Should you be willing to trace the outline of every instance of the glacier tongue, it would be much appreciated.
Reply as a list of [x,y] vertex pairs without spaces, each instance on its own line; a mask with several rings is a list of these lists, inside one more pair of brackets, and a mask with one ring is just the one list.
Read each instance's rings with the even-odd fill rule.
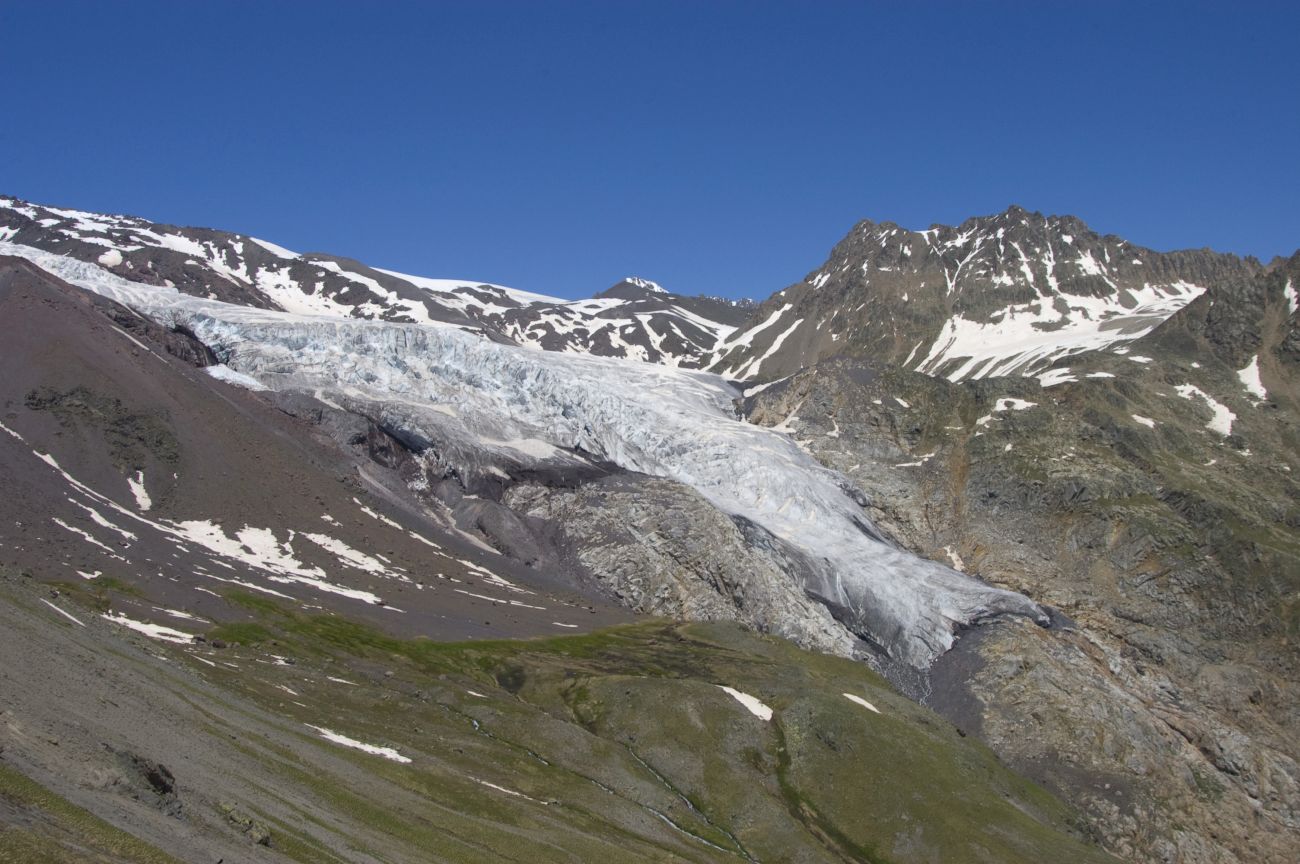
[[126,281],[91,264],[2,241],[0,253],[20,255],[65,280],[118,301],[166,324],[185,326],[233,368],[276,390],[304,390],[365,407],[418,437],[499,451],[517,460],[562,459],[578,451],[629,469],[691,485],[722,512],[752,520],[804,557],[803,588],[826,603],[849,628],[883,646],[894,658],[923,668],[952,644],[955,626],[1002,614],[1025,615],[1044,622],[1044,610],[1022,595],[989,586],[939,564],[921,559],[884,542],[844,486],[844,478],[818,464],[782,434],[736,420],[731,406],[737,392],[718,376],[614,359],[543,352],[497,344],[449,325],[426,326],[289,314],[227,304]]

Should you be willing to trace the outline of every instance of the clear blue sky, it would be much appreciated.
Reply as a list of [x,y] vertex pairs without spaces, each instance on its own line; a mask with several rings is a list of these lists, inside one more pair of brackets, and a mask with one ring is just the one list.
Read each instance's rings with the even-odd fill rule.
[[1008,204],[1079,216],[1096,228],[1159,249],[1205,246],[1268,258],[1300,246],[1300,3],[976,2],[561,2],[347,3],[93,2],[0,0],[5,118],[0,138],[0,192],[38,201],[252,233],[301,251],[327,251],[422,275],[472,278],[568,296],[586,296],[631,273],[679,291],[763,297],[810,272],[856,220],[867,217],[919,228],[1004,209]]

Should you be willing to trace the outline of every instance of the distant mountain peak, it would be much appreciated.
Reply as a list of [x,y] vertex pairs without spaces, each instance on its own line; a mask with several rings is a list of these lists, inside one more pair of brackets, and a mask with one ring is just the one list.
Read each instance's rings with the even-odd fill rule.
[[673,295],[656,282],[635,276],[628,276],[596,296],[603,298],[613,298],[629,300],[637,300],[655,297],[662,299]]
[[646,290],[655,293],[665,294],[670,293],[663,289],[658,283],[635,276],[628,276],[624,278],[623,282]]

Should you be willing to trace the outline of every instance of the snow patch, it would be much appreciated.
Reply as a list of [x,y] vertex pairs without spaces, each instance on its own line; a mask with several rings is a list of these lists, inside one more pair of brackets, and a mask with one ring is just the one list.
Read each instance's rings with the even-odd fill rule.
[[134,620],[120,613],[104,613],[101,617],[154,639],[179,644],[193,644],[194,634],[151,623]]
[[762,363],[778,352],[786,339],[802,324],[804,319],[798,319],[784,331],[778,335],[764,354],[738,371],[738,377],[751,378],[756,377],[759,373]]
[[1206,428],[1225,437],[1230,435],[1236,416],[1230,409],[1190,383],[1174,387],[1180,396],[1186,399],[1199,399],[1208,405],[1213,415],[1210,421],[1206,424]]
[[348,588],[327,582],[324,571],[317,567],[308,567],[294,557],[289,542],[280,543],[273,532],[268,529],[245,526],[237,532],[233,538],[227,536],[221,526],[202,520],[191,520],[160,528],[228,559],[235,560],[267,573],[270,581],[304,584],[322,591],[373,604],[382,604],[381,598],[371,592]]
[[376,755],[395,762],[405,764],[413,761],[393,748],[373,745],[365,743],[325,728],[309,724],[303,724],[316,731],[323,738],[333,743],[362,751],[372,755]]
[[1247,366],[1237,372],[1238,377],[1250,396],[1257,402],[1266,401],[1268,394],[1260,379],[1259,358],[1256,354]]
[[883,713],[870,702],[856,695],[848,693],[841,693],[845,698],[877,714]]
[[395,521],[371,509],[365,505],[358,499],[354,497],[353,502],[357,504],[360,509],[363,513],[380,522],[405,533],[406,529]]
[[111,555],[116,555],[113,549],[100,541],[88,532],[83,529],[71,525],[57,517],[53,517],[52,521],[68,531],[80,536],[87,542],[100,548]]
[[170,616],[205,624],[209,622],[205,619],[184,611],[172,609],[164,607],[155,607],[155,611],[161,612]]
[[85,627],[86,625],[74,616],[44,598],[39,598],[44,604],[65,618],[80,626]]
[[138,508],[142,511],[146,511],[150,510],[152,506],[152,502],[145,485],[143,471],[138,471],[134,477],[128,477],[127,482],[131,492],[136,501]]
[[542,611],[545,611],[545,607],[533,605],[510,599],[493,597],[457,588],[452,590],[458,593],[478,599],[485,600],[497,604],[503,604]]
[[717,347],[720,354],[730,351],[737,347],[747,347],[752,344],[753,338],[776,323],[784,313],[793,308],[792,304],[786,303],[761,323],[751,328],[747,328],[733,339],[724,342]]
[[1059,385],[1059,384],[1076,382],[1078,379],[1072,374],[1072,370],[1068,368],[1061,368],[1059,369],[1052,369],[1044,373],[1037,376],[1041,385],[1044,389]]
[[366,572],[391,578],[405,579],[405,577],[391,572],[385,565],[375,558],[357,550],[342,541],[324,534],[304,533],[302,535],[331,553],[343,564]]
[[771,708],[753,696],[723,685],[716,685],[731,696],[755,716],[764,721],[770,721],[773,715]]
[[523,793],[500,786],[478,778],[472,778],[476,783],[499,792],[515,797],[521,798],[538,803],[544,803]]

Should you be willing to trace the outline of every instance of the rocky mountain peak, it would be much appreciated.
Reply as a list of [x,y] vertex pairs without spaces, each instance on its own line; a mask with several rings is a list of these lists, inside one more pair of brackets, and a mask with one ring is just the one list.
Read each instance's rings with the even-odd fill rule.
[[640,300],[657,297],[661,298],[671,294],[657,283],[652,281],[633,276],[629,276],[604,291],[596,295],[597,298],[610,298],[626,300]]
[[1003,212],[916,232],[888,222],[860,221],[834,248],[822,267],[772,297],[757,310],[749,325],[720,347],[710,368],[735,378],[754,379],[784,376],[833,355],[867,356],[952,380],[1014,374],[1039,374],[1061,357],[1139,337],[1203,292],[1208,285],[1251,276],[1260,269],[1258,261],[1202,250],[1159,253],[1112,235],[1100,235],[1075,216],[1045,216],[1014,205]]

